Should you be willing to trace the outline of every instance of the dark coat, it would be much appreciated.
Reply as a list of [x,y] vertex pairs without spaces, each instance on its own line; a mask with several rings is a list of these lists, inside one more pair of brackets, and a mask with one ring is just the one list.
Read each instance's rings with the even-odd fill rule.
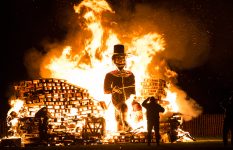
[[143,100],[142,106],[145,107],[147,111],[146,112],[147,120],[150,121],[159,121],[159,117],[160,119],[159,114],[160,112],[164,112],[165,110],[161,105],[154,101],[149,102],[150,100],[150,98],[147,98],[144,102]]
[[226,120],[232,123],[233,121],[233,99],[232,101],[233,97],[229,97],[231,98],[227,101],[222,102],[221,105],[225,112],[225,120]]

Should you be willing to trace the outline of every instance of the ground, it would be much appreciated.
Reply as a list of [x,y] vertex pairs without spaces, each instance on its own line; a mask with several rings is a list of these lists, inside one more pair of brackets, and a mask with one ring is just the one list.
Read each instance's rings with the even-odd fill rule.
[[[221,140],[221,138],[215,138],[211,137],[213,138],[196,138],[196,141],[190,142],[169,143],[161,143],[161,145],[160,146],[156,146],[155,142],[154,144],[153,142],[151,146],[149,146],[148,147],[146,143],[128,143],[108,144],[102,144],[94,145],[96,144],[90,145],[81,145],[61,146],[49,146],[51,147],[45,146],[40,146],[21,148],[19,149],[32,150],[42,150],[40,149],[47,150],[96,150],[138,150],[156,149],[161,150],[178,150],[176,149],[186,150],[232,150],[233,146],[232,145],[224,146]],[[7,149],[15,149],[13,148],[4,148]]]

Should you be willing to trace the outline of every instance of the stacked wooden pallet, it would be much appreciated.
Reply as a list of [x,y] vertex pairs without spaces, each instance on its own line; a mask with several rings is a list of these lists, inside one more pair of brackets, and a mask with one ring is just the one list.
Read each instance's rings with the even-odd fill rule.
[[145,98],[148,97],[154,96],[155,97],[162,97],[166,96],[166,93],[165,88],[167,88],[167,84],[165,80],[160,79],[146,78],[148,79],[143,79],[145,80],[141,83],[142,87],[141,92],[141,96]]
[[[60,131],[78,134],[82,134],[86,119],[89,115],[101,118],[101,115],[106,108],[103,106],[106,106],[104,102],[95,100],[89,95],[88,90],[85,89],[67,82],[68,81],[61,79],[47,78],[45,79],[41,79],[25,81],[21,81],[17,83],[15,83],[14,88],[16,97],[25,101],[25,105],[23,114],[25,114],[20,116],[27,117],[35,117],[36,112],[42,108],[42,107],[46,107],[49,112],[53,117],[49,120],[49,124],[51,128],[50,133]],[[99,126],[90,126],[91,130],[95,130],[95,128],[98,128],[98,132],[102,134],[104,133],[104,125]],[[89,127],[85,127],[86,129]]]

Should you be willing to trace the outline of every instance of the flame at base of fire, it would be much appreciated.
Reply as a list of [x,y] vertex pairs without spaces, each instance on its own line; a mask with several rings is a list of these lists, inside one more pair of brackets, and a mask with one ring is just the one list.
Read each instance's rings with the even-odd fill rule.
[[[142,85],[151,91],[144,92],[144,97],[134,96],[136,95],[131,96],[127,103],[129,107],[128,120],[133,130],[126,132],[120,132],[116,130],[116,122],[114,114],[114,107],[110,102],[107,106],[104,101],[99,101],[92,98],[86,89],[71,84],[61,79],[48,78],[46,79],[42,79],[26,81],[22,81],[15,85],[15,91],[16,97],[23,99],[11,100],[12,106],[8,113],[7,123],[10,128],[9,133],[10,133],[9,137],[18,137],[22,138],[22,143],[26,144],[31,142],[33,142],[27,139],[39,139],[38,121],[35,117],[35,115],[41,108],[46,107],[53,117],[49,119],[49,127],[48,132],[51,141],[63,141],[59,138],[64,133],[69,134],[73,138],[88,139],[92,138],[102,140],[103,143],[130,142],[146,142],[146,122],[145,111],[140,104],[144,98],[148,96],[157,96],[161,97],[167,95],[160,89],[167,86],[158,80],[147,80]],[[180,124],[182,124],[181,117],[177,114],[172,116],[175,122],[175,128],[170,127],[174,125],[169,121],[169,117],[161,115],[161,132],[162,142],[188,141],[193,140],[189,133],[180,129]],[[160,100],[161,105],[167,106],[170,103],[163,103],[166,101]],[[156,85],[157,85],[161,92],[154,90]],[[150,86],[152,86],[151,90],[150,90]],[[171,133],[173,130],[173,136]]]

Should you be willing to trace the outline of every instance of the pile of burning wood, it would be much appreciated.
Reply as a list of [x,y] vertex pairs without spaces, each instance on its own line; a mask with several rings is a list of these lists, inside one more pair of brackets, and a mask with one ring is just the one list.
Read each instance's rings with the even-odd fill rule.
[[52,117],[49,118],[48,131],[52,143],[57,143],[72,140],[79,138],[93,136],[100,137],[104,135],[105,121],[102,115],[106,107],[105,102],[101,101],[97,101],[91,98],[87,90],[83,88],[73,85],[69,83],[68,84],[66,80],[50,78],[48,79],[42,79],[26,81],[22,81],[14,85],[15,96],[19,99],[23,101],[23,107],[16,114],[13,109],[9,111],[7,121],[9,128],[9,136],[14,136],[22,138],[24,143],[31,142],[39,137],[38,126],[39,122],[36,116],[40,109],[46,107],[48,111]]
[[[12,108],[8,113],[7,124],[8,122],[9,131],[8,135],[12,137],[21,137],[23,144],[37,143],[39,136],[39,119],[38,115],[41,109],[46,108],[51,116],[48,122],[49,144],[57,145],[61,143],[65,145],[86,140],[94,140],[94,142],[98,142],[101,140],[109,143],[126,142],[146,142],[146,132],[144,132],[138,128],[126,133],[120,133],[111,137],[111,138],[103,140],[104,136],[106,135],[106,131],[105,127],[106,123],[105,119],[103,115],[107,108],[107,107],[104,101],[98,101],[92,98],[86,89],[69,83],[66,80],[50,78],[42,79],[17,82],[14,86],[15,96],[23,102],[23,104],[17,113]],[[178,130],[181,124],[181,118],[178,113],[169,117],[164,121],[161,122],[161,130],[162,140],[165,142],[175,142],[178,138]],[[161,99],[161,98],[166,96],[165,88],[167,87],[166,82],[160,79],[145,79],[142,85],[142,89],[141,94],[143,98],[150,96],[156,96]],[[161,105],[166,105],[165,101],[161,100]]]

